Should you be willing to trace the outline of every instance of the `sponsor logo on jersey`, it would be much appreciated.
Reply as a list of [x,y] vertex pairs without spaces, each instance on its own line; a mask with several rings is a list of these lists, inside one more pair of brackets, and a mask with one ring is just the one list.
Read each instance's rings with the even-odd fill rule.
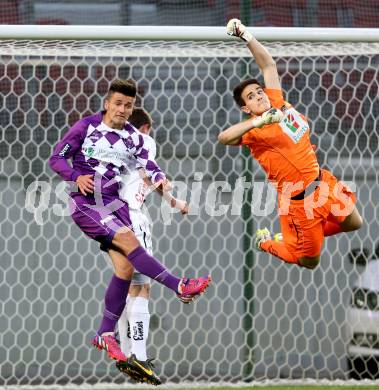
[[83,147],[82,152],[86,157],[91,158],[108,163],[111,163],[119,167],[123,166],[125,161],[131,156],[127,151],[122,151],[109,148],[110,149],[105,149],[97,147]]
[[94,155],[94,148],[92,147],[86,147],[88,148],[83,148],[83,152],[86,156],[91,157]]
[[308,123],[307,123],[295,109],[291,108],[285,111],[286,116],[280,124],[279,124],[283,130],[293,141],[295,143],[299,142],[302,137],[309,129]]

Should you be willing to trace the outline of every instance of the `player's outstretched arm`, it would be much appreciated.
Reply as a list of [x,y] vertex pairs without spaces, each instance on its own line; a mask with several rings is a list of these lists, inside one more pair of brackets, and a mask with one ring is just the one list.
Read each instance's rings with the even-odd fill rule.
[[247,132],[254,128],[261,128],[266,125],[280,122],[284,118],[284,114],[280,109],[272,108],[261,115],[245,121],[239,123],[230,127],[219,134],[218,138],[221,143],[228,145],[236,145],[240,144],[241,138]]
[[247,132],[251,130],[254,126],[252,124],[252,120],[248,120],[241,122],[234,125],[221,132],[218,136],[218,140],[223,144],[228,145],[236,145],[240,144],[242,136]]
[[183,215],[187,215],[189,211],[189,207],[186,201],[178,199],[173,196],[171,192],[172,188],[171,189],[171,184],[168,182],[170,186],[163,187],[162,185],[153,184],[149,178],[148,178],[144,172],[142,174],[144,178],[145,182],[149,187],[154,189],[159,195],[163,197],[168,204],[173,208],[174,208],[178,209],[181,213]]
[[236,36],[246,42],[248,47],[261,71],[262,71],[266,88],[273,89],[281,89],[280,79],[278,74],[276,64],[273,58],[266,48],[258,41],[254,38],[252,34],[248,31],[245,25],[241,23],[240,19],[230,19],[227,25],[227,34],[232,36]]

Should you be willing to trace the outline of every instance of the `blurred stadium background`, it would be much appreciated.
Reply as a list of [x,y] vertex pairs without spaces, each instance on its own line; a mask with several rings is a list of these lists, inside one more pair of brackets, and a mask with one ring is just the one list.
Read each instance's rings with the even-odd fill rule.
[[[138,84],[141,103],[153,116],[160,164],[173,180],[185,180],[190,188],[197,183],[201,204],[199,213],[184,220],[174,215],[172,225],[164,225],[159,214],[159,199],[152,197],[149,207],[156,222],[153,232],[156,255],[177,273],[196,274],[210,268],[215,284],[207,295],[192,306],[183,308],[169,292],[154,284],[152,292],[150,354],[157,357],[158,370],[166,382],[230,382],[274,379],[318,379],[379,378],[379,338],[379,287],[357,290],[363,294],[362,316],[356,311],[357,284],[373,257],[378,242],[379,160],[378,43],[371,45],[268,43],[276,59],[288,100],[309,117],[320,163],[342,178],[356,183],[360,208],[366,224],[358,233],[327,239],[320,266],[313,272],[286,266],[262,254],[254,255],[249,241],[256,226],[263,225],[278,228],[275,214],[265,217],[250,212],[251,191],[245,197],[241,215],[208,216],[203,201],[213,180],[227,181],[233,190],[239,177],[255,182],[264,181],[263,173],[238,149],[224,147],[217,142],[217,133],[241,117],[231,98],[231,89],[243,77],[259,75],[242,44],[202,43],[103,42],[100,33],[98,42],[41,42],[0,40],[0,184],[1,188],[0,287],[0,386],[108,382],[123,383],[125,379],[97,352],[89,349],[89,340],[100,319],[104,289],[111,275],[110,266],[95,244],[82,235],[68,217],[58,217],[52,206],[60,201],[55,191],[59,181],[49,169],[46,162],[54,144],[80,116],[102,109],[103,95],[114,77],[133,78]],[[6,0],[1,2],[0,24],[91,25],[100,20],[102,25],[175,25],[224,26],[230,17],[239,17],[250,26],[379,28],[379,1],[329,0],[267,1],[219,0],[197,1],[74,1]],[[42,223],[38,224],[25,206],[26,190],[36,180],[48,183],[51,193],[38,194],[36,202],[41,204]],[[231,194],[224,193],[216,198],[218,205],[231,204]]]
[[156,1],[148,0],[100,0],[95,3],[90,0],[3,0],[0,16],[0,23],[7,24],[52,24],[85,25],[92,24],[100,18],[103,25],[186,25],[223,26],[231,17],[240,17],[251,20],[251,25],[258,26],[305,27],[361,27],[378,28],[379,9],[377,0],[360,1],[356,0],[283,0],[279,1],[271,0],[163,0]]

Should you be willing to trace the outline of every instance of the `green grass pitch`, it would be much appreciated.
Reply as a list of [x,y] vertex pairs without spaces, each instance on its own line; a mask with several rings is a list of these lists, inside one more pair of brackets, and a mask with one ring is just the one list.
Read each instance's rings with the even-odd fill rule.
[[236,387],[216,387],[218,386],[202,388],[192,387],[180,387],[180,386],[176,388],[163,386],[155,387],[147,386],[143,388],[147,389],[153,389],[185,390],[375,390],[379,389],[379,384],[367,385],[362,386],[360,385],[355,386],[353,385],[346,386],[344,385],[313,385],[315,386],[309,385],[305,386],[301,385],[295,385],[290,386],[280,386],[282,385],[274,386],[268,386]]

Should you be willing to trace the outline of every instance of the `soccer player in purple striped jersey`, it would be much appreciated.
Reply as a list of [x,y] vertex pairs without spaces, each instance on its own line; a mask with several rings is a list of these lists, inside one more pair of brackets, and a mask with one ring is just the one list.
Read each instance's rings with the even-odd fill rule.
[[[193,279],[179,278],[170,273],[157,259],[147,253],[135,236],[131,223],[128,204],[119,197],[120,184],[122,175],[126,173],[126,161],[131,158],[135,158],[153,184],[163,191],[171,190],[169,181],[144,146],[143,136],[132,126],[127,121],[133,110],[136,96],[136,87],[134,82],[129,80],[115,80],[111,85],[105,99],[104,111],[81,119],[70,129],[56,146],[49,160],[50,167],[66,181],[76,182],[78,189],[70,194],[70,202],[73,220],[86,235],[100,243],[103,249],[111,249],[124,256],[111,256],[114,268],[114,273],[105,293],[105,308],[101,324],[92,342],[95,347],[106,350],[110,358],[122,363],[127,361],[114,336],[114,329],[124,307],[134,269],[161,283],[175,292],[181,300],[185,302],[204,292],[211,280],[209,276]],[[72,159],[72,166],[67,162]]]

